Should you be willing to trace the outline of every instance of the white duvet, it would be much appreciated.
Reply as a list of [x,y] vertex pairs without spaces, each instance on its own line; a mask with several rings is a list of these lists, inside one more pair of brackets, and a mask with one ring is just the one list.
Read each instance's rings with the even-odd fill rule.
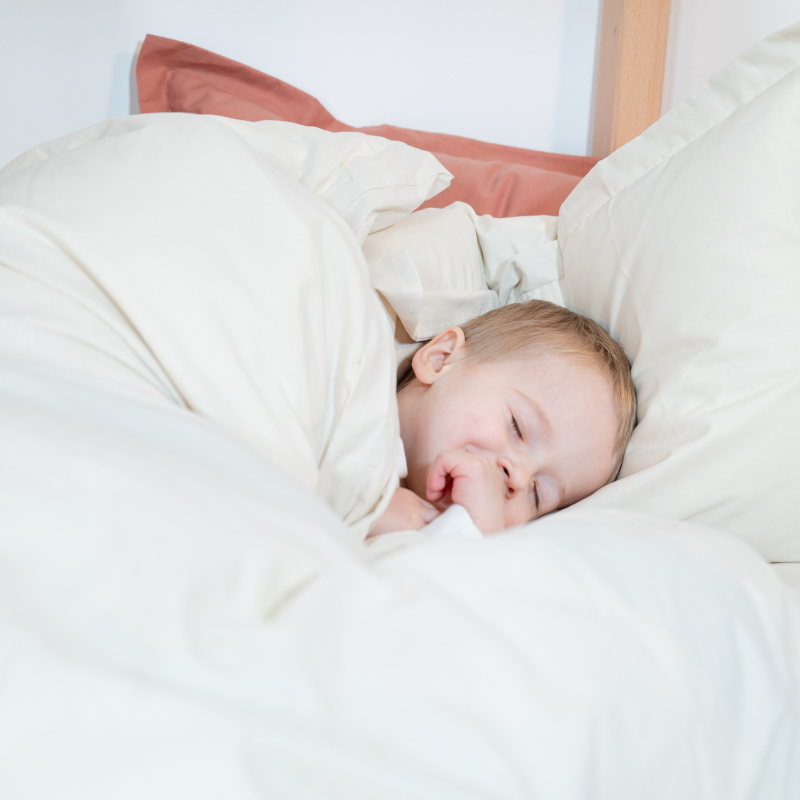
[[[359,244],[369,232],[400,218],[421,201],[366,203],[359,181],[382,146],[360,135],[304,134],[274,125],[176,118],[114,123],[22,158],[0,176],[0,798],[310,798],[466,798],[790,800],[800,795],[800,600],[747,545],[723,533],[626,512],[569,511],[514,532],[478,541],[438,541],[401,533],[365,548],[359,535],[393,489],[396,439],[390,333],[382,308],[370,291]],[[404,158],[411,159],[422,198],[443,178],[441,169],[404,146],[369,178],[382,191]],[[294,168],[321,146],[357,154],[347,174]]]
[[800,790],[800,698],[798,694],[800,603],[746,545],[724,534],[622,512],[568,513],[520,531],[477,542],[411,541],[377,557],[353,542],[329,508],[267,460],[188,411],[149,401],[117,385],[44,370],[5,367],[0,374],[0,790],[2,798],[165,798],[342,798],[519,798],[637,800],[793,800]]
[[[371,229],[387,225],[445,185],[445,172],[433,157],[402,144],[357,134],[340,137],[289,123],[254,124],[213,117],[167,114],[111,120],[25,154],[0,172],[0,262],[5,267],[0,302],[0,358],[68,368],[120,382],[167,403],[187,407],[253,446],[325,501],[362,537],[398,485],[395,470],[398,431],[391,332],[383,309],[370,285],[359,243]],[[411,194],[412,205],[406,209],[400,191]],[[395,191],[391,180],[412,184]]]

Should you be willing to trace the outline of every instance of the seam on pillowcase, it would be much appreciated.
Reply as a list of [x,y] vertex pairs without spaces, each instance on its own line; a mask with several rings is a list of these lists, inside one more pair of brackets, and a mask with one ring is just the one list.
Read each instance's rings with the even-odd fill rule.
[[415,183],[392,183],[387,185],[373,186],[362,190],[340,213],[343,215],[350,210],[352,206],[356,204],[359,200],[369,193],[376,191],[382,191],[394,189],[408,189],[417,188],[429,180],[434,180],[437,176],[443,174],[440,172],[434,172],[431,176],[423,179]]
[[[591,207],[568,231],[564,231],[564,236],[570,236],[582,222],[609,203],[616,196],[633,185],[639,180],[649,175],[652,171],[726,121],[738,111],[800,70],[799,63],[758,91],[745,101],[737,104],[689,139],[685,134],[665,152],[641,167],[641,171],[623,185],[613,190],[609,187],[604,179],[605,166],[612,158],[615,162],[622,157],[617,155],[635,148],[645,147],[650,148],[654,146],[650,140],[653,135],[648,129],[597,164],[586,177],[594,175],[594,179],[598,182],[607,195],[601,202]],[[662,117],[654,124],[662,127],[674,117],[682,113],[683,109],[694,101],[702,89],[691,95]],[[642,158],[647,153],[637,154],[635,152],[631,154],[631,159]],[[559,216],[561,220],[564,211],[563,206]],[[713,77],[704,88],[714,81]],[[564,205],[570,202],[568,197]]]

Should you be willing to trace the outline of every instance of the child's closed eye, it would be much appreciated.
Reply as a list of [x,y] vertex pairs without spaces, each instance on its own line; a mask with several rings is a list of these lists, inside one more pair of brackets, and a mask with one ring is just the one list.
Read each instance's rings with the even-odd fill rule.
[[511,417],[512,427],[514,429],[515,433],[520,440],[524,438],[520,427],[514,415],[512,413]]

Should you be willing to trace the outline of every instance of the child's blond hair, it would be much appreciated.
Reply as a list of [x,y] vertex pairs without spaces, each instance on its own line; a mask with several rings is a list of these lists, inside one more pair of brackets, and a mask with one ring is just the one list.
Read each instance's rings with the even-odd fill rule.
[[602,327],[589,318],[547,301],[533,300],[498,308],[471,320],[461,326],[465,336],[468,357],[480,361],[508,361],[518,357],[543,356],[566,356],[581,363],[596,367],[609,379],[613,390],[617,413],[617,433],[615,441],[615,465],[609,478],[609,482],[617,476],[636,421],[636,398],[628,360],[620,347]]

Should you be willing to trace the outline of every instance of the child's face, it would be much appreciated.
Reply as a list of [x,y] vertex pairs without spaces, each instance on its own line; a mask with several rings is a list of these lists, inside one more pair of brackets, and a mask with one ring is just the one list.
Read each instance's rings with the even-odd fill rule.
[[[399,395],[401,430],[408,463],[407,487],[424,498],[430,465],[441,451],[465,449],[483,456],[501,472],[504,501],[506,527],[522,523],[571,504],[593,493],[607,482],[615,465],[614,445],[617,429],[617,416],[610,382],[590,366],[574,363],[566,357],[548,356],[519,361],[478,363],[465,358],[465,350],[457,342],[445,343],[445,351],[436,353],[436,338],[416,354],[414,368],[417,379]],[[433,352],[424,352],[433,344]]]

